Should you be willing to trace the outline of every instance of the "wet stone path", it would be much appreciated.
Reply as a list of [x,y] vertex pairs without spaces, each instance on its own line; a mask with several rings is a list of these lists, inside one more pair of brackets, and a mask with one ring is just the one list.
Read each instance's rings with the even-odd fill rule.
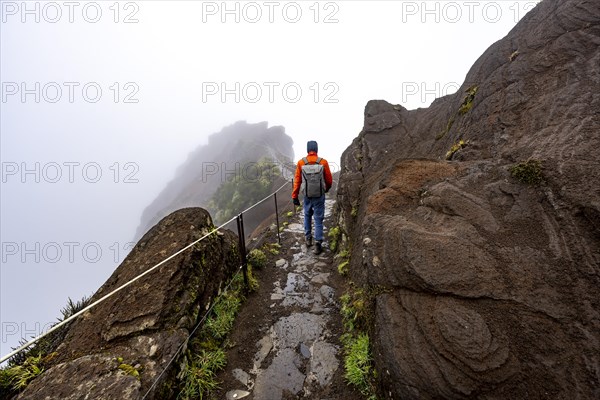
[[[339,393],[340,387],[350,392],[343,381],[342,356],[339,343],[340,319],[334,280],[341,281],[332,265],[331,253],[327,249],[319,256],[313,255],[313,247],[307,248],[304,242],[302,213],[297,213],[283,232],[288,253],[267,268],[274,279],[261,281],[261,285],[270,285],[263,292],[263,307],[267,307],[271,318],[266,320],[259,331],[254,344],[243,343],[244,349],[237,349],[242,353],[248,352],[249,362],[238,361],[247,369],[230,364],[226,373],[229,377],[225,398],[229,400],[244,398],[272,400],[301,398],[320,399],[349,398]],[[326,200],[326,220],[331,218],[334,200]],[[258,316],[256,324],[262,323]]]

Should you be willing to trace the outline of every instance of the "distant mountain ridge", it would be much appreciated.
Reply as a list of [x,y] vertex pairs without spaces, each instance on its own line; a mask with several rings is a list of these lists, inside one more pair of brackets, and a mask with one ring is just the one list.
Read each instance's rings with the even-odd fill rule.
[[268,121],[252,124],[243,121],[239,121],[229,126],[224,127],[221,131],[210,136],[206,145],[199,146],[189,154],[187,160],[177,169],[175,177],[169,182],[165,188],[144,210],[135,237],[135,242],[149,229],[164,217],[176,210],[187,207],[202,207],[207,208],[211,197],[225,180],[235,174],[251,174],[252,164],[266,158],[282,166],[289,165],[294,158],[293,141],[285,132],[285,128],[281,126],[268,127]]

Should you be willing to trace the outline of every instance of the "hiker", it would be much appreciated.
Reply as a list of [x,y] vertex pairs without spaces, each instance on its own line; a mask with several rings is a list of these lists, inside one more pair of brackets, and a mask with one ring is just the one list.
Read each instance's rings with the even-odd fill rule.
[[316,141],[307,141],[307,156],[298,161],[293,184],[292,198],[294,206],[299,206],[300,202],[298,197],[301,190],[304,196],[304,230],[306,241],[308,247],[312,246],[313,241],[311,220],[314,214],[315,226],[315,246],[314,253],[318,255],[322,252],[323,230],[323,223],[325,207],[325,195],[332,186],[332,175],[327,161],[318,156],[318,145]]

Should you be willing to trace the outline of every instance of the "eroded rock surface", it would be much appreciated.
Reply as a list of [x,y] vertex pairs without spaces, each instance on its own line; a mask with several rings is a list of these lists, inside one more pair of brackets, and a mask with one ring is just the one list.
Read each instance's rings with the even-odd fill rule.
[[[178,349],[185,344],[191,330],[223,283],[239,266],[239,253],[236,246],[237,236],[228,231],[209,237],[98,305],[76,320],[70,328],[64,342],[59,346],[55,364],[37,378],[19,395],[18,399],[142,399],[157,399],[172,398],[177,384],[176,376],[180,369],[179,356],[169,366],[169,362],[176,354]],[[99,299],[207,233],[213,228],[210,216],[204,209],[189,208],[177,211],[166,217],[144,235],[124,261],[93,297],[92,301]]]
[[[474,65],[459,93],[436,100],[429,108],[410,111],[370,103],[365,114],[365,128],[343,155],[336,218],[351,240],[351,277],[362,285],[387,289],[375,301],[374,356],[383,396],[402,399],[467,398],[502,399],[510,398],[595,399],[600,397],[600,117],[600,2],[571,0],[544,0],[513,29],[508,36],[490,47]],[[531,159],[541,160],[545,182],[538,186],[523,184],[510,175],[510,166]],[[447,156],[449,149],[461,140],[467,145],[463,148]],[[385,123],[396,110],[398,123]]]

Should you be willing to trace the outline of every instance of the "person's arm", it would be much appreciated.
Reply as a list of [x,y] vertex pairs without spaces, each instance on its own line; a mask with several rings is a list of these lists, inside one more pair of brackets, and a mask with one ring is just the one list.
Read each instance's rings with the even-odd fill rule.
[[327,191],[331,188],[333,183],[332,174],[330,170],[328,162],[325,160],[323,160],[324,172],[324,176],[326,185],[326,189]]
[[299,161],[296,167],[295,175],[293,185],[292,197],[293,199],[297,199],[298,198],[301,184],[301,166],[300,161]]

